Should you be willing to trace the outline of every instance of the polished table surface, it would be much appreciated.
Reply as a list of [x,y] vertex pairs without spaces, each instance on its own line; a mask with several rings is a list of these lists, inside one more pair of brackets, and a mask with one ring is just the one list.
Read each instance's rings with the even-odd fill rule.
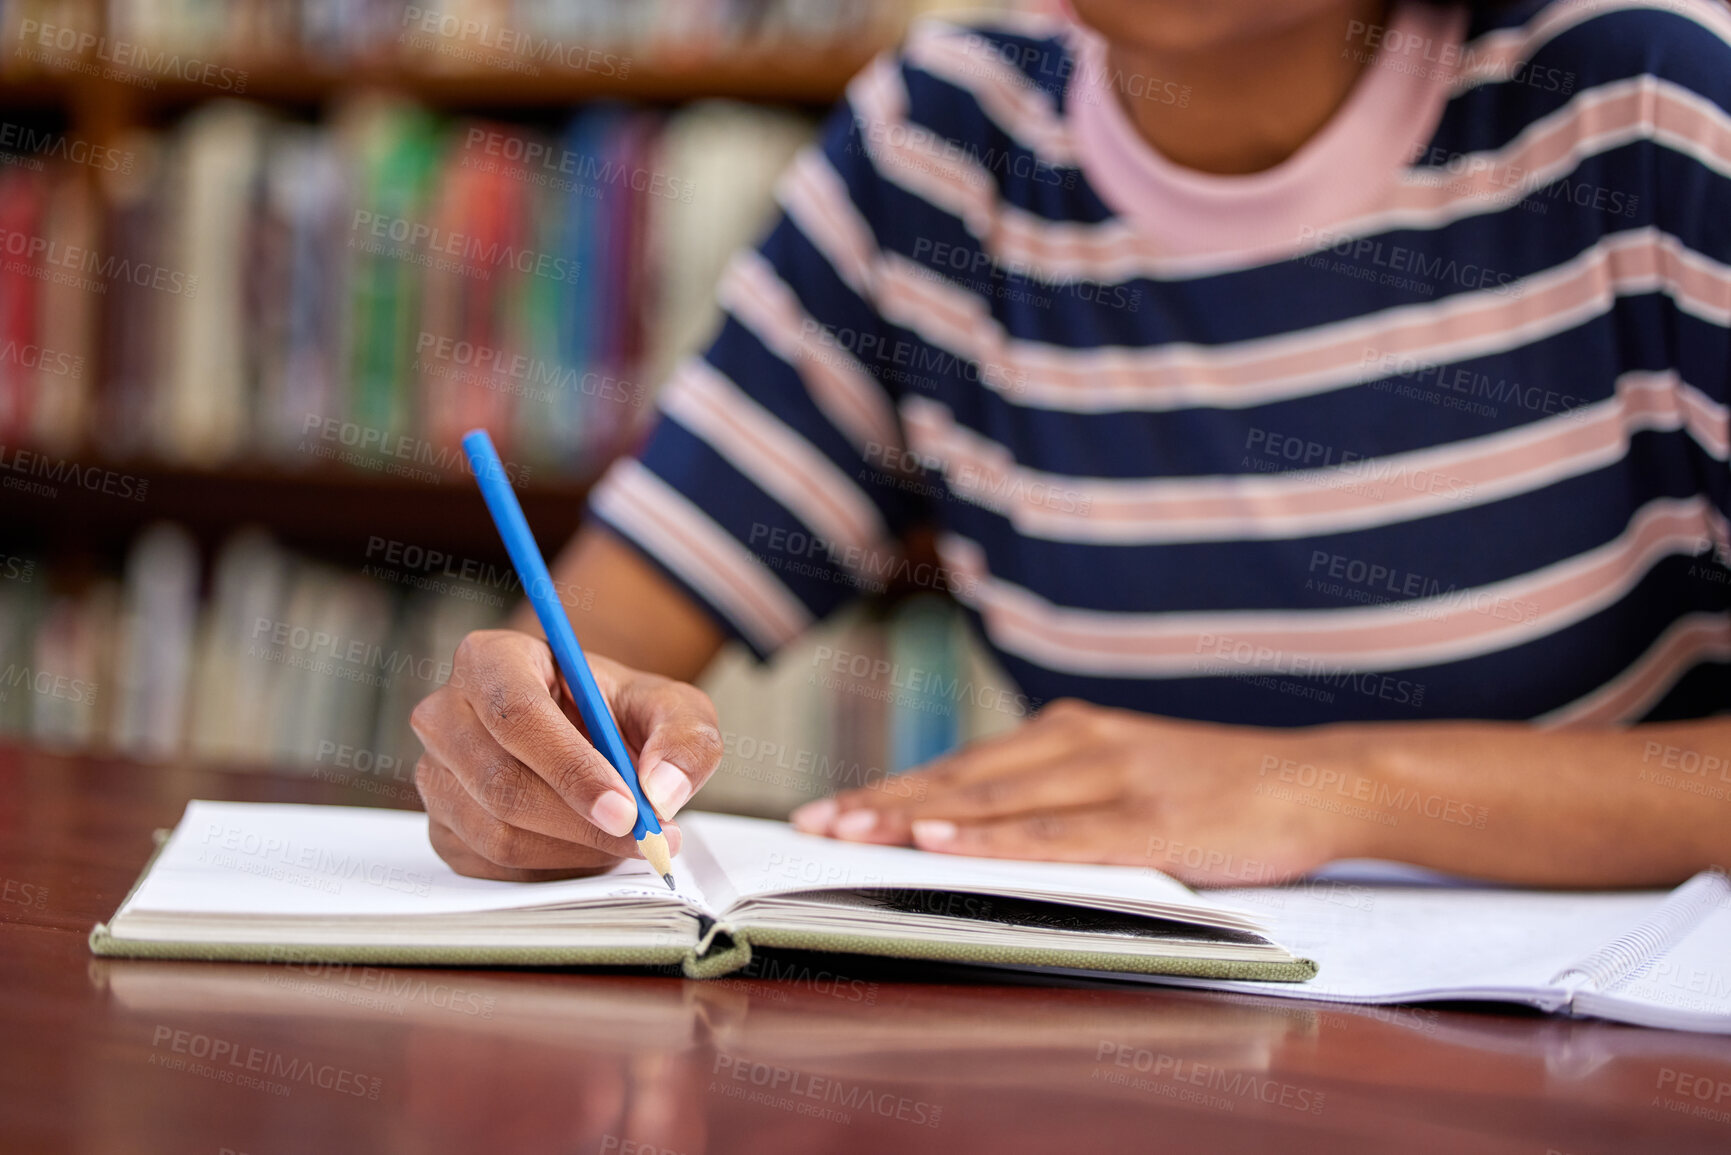
[[621,1155],[716,1152],[1315,1151],[1633,1152],[1731,1151],[1731,1039],[1475,1008],[1360,1008],[1106,984],[1034,985],[959,969],[937,972],[849,959],[785,956],[753,963],[755,975],[702,982],[627,972],[381,969],[96,960],[86,948],[91,925],[110,916],[150,854],[152,829],[173,825],[190,797],[412,806],[413,786],[387,776],[328,782],[290,775],[153,767],[0,748],[0,1151],[30,1153],[522,1152]]

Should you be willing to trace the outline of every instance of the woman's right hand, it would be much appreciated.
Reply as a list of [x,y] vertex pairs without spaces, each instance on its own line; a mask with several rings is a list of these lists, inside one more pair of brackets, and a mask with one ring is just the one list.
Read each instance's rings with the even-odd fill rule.
[[[579,713],[544,639],[510,629],[470,632],[458,647],[449,681],[417,704],[410,723],[426,750],[416,768],[416,782],[428,815],[431,842],[442,859],[460,874],[490,879],[535,881],[592,874],[639,853],[630,835],[636,820],[636,803],[619,774],[587,738]],[[714,772],[723,751],[715,710],[708,697],[692,685],[631,669],[591,653],[590,666],[631,753],[646,796],[661,817],[672,853],[679,853],[680,831],[668,820]]]

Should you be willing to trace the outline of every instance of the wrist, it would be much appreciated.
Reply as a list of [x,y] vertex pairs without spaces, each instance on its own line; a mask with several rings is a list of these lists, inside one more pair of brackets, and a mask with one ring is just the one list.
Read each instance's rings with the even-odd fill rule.
[[1315,767],[1314,771],[1299,771],[1316,782],[1312,789],[1318,804],[1311,808],[1316,820],[1313,844],[1320,856],[1318,862],[1350,858],[1389,858],[1393,830],[1382,821],[1379,800],[1398,788],[1376,755],[1387,743],[1376,727],[1346,724],[1316,727],[1302,732],[1297,753],[1301,767]]

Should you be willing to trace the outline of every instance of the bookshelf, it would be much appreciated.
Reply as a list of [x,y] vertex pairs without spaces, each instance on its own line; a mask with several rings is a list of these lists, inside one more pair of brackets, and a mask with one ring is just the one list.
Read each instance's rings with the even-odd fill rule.
[[[728,251],[753,239],[771,209],[771,183],[853,76],[932,0],[577,0],[562,9],[525,0],[445,0],[425,7],[532,25],[566,11],[611,14],[640,33],[648,9],[696,22],[617,50],[630,66],[524,68],[370,34],[362,50],[323,56],[269,30],[287,14],[340,9],[290,0],[61,0],[0,8],[0,120],[26,139],[124,152],[128,179],[91,164],[0,155],[0,225],[203,280],[196,295],[135,290],[120,281],[43,293],[31,324],[63,335],[82,327],[82,378],[0,375],[0,738],[169,764],[286,765],[375,786],[328,752],[358,750],[404,794],[418,749],[406,719],[466,631],[497,623],[515,600],[506,558],[471,479],[448,466],[403,472],[296,440],[311,418],[415,440],[415,462],[449,448],[455,430],[487,423],[507,460],[533,467],[517,490],[540,542],[551,553],[577,530],[588,491],[613,456],[634,444],[671,359],[699,345],[714,322],[713,288]],[[707,677],[731,745],[705,804],[772,815],[805,798],[869,781],[956,741],[1015,721],[952,702],[887,701],[881,685],[843,693],[817,687],[811,654],[823,648],[868,651],[966,686],[1002,687],[952,616],[903,590],[843,617],[764,671],[734,647]],[[575,242],[585,283],[450,268],[443,283],[412,256],[355,257],[358,210],[558,257]],[[103,73],[99,52],[21,54],[23,18],[60,19],[97,38],[140,34],[108,23],[127,13],[184,23],[190,40],[165,25],[153,35],[245,83],[203,84],[173,74]],[[589,175],[556,189],[458,149],[473,127],[536,140],[584,160],[684,180],[685,208]],[[433,373],[416,360],[427,336],[528,356],[561,375],[563,399],[530,394],[454,361]],[[285,302],[336,301],[310,331],[318,389],[284,389],[302,363],[282,355]],[[337,165],[341,181],[293,185],[297,217],[276,201],[285,176]],[[0,271],[0,328],[18,325],[21,274]],[[319,249],[308,297],[283,254],[306,242]],[[73,699],[17,691],[31,684],[95,688]],[[386,386],[376,389],[379,344],[388,346]],[[829,11],[835,28],[815,36],[811,16]],[[86,199],[94,225],[61,210]],[[339,7],[347,16],[390,10],[371,3]],[[394,293],[401,314],[366,312]],[[609,381],[633,386],[628,399],[604,394]],[[712,36],[701,18],[739,26]],[[220,27],[235,12],[247,34]]]
[[[505,558],[466,477],[435,484],[379,477],[347,466],[295,469],[240,462],[202,469],[155,461],[111,460],[82,448],[70,455],[77,464],[122,472],[149,485],[150,499],[135,503],[107,501],[72,489],[54,502],[12,501],[7,520],[50,556],[67,548],[117,549],[143,522],[166,519],[182,523],[204,544],[244,524],[262,525],[290,544],[322,555],[348,555],[377,525],[392,524],[419,540],[500,562]],[[482,66],[443,68],[384,55],[336,66],[286,54],[223,57],[220,65],[246,74],[240,100],[294,111],[320,109],[348,94],[367,91],[394,94],[442,114],[511,118],[557,115],[586,101],[611,100],[674,106],[709,98],[796,107],[815,115],[839,97],[848,79],[892,38],[888,29],[867,39],[839,44],[769,43],[721,55],[684,49],[653,56],[634,55],[622,76],[597,70],[550,70],[538,76]],[[198,104],[236,96],[232,91],[170,77],[126,80],[85,74],[63,60],[63,67],[37,66],[24,74],[0,75],[0,110],[57,125],[69,137],[110,146],[132,129],[173,120]],[[599,462],[575,477],[526,485],[519,491],[526,510],[547,541],[560,541],[576,530],[587,489],[601,471]],[[99,378],[104,371],[99,350],[91,368]]]

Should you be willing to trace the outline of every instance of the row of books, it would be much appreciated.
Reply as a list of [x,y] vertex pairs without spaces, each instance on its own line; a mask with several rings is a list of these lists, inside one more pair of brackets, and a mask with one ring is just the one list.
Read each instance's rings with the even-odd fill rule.
[[[645,56],[714,54],[759,46],[828,45],[861,38],[888,39],[911,12],[931,6],[927,0],[572,0],[425,0],[417,5],[386,0],[109,0],[104,4],[43,0],[21,0],[9,6],[15,42],[48,50],[34,55],[70,54],[147,74],[161,70],[153,53],[172,51],[228,64],[276,60],[287,50],[323,62],[395,60],[439,71],[495,70],[536,74],[584,69],[622,77]],[[101,38],[82,42],[79,33]]]
[[[147,761],[303,768],[311,774],[410,802],[420,745],[407,724],[412,706],[449,677],[452,657],[464,633],[498,624],[521,598],[514,576],[503,566],[457,580],[405,566],[387,555],[345,568],[290,553],[259,530],[242,531],[207,560],[184,529],[159,522],[138,535],[119,574],[82,580],[72,588],[38,560],[0,555],[0,737],[57,749],[113,753]],[[895,775],[965,741],[1013,727],[1030,707],[975,645],[955,605],[932,594],[889,605],[866,603],[838,617],[762,665],[736,645],[726,648],[701,680],[719,709],[724,763],[701,797],[705,807],[775,816],[808,799],[848,789],[901,790]]]
[[488,425],[508,460],[555,475],[586,475],[620,447],[647,414],[656,386],[676,359],[697,347],[714,323],[713,287],[729,253],[766,226],[775,178],[812,130],[805,117],[726,101],[697,103],[669,115],[611,103],[585,107],[557,134],[482,120],[443,121],[410,102],[371,96],[352,99],[320,126],[284,120],[253,104],[226,100],[201,105],[170,133],[134,133],[103,154],[94,182],[75,169],[92,157],[48,143],[46,163],[0,166],[0,350],[0,430],[0,443],[212,466],[244,458],[293,466],[332,456],[374,469],[379,458],[451,462],[462,430]]
[[121,574],[85,580],[73,591],[61,589],[47,566],[26,561],[0,589],[0,732],[52,748],[109,752],[148,761],[187,760],[236,765],[297,765],[393,774],[406,783],[418,749],[405,723],[415,701],[442,681],[457,642],[466,631],[494,624],[504,611],[510,591],[471,582],[426,582],[396,571],[350,572],[291,554],[258,531],[244,531],[227,542],[211,564],[208,594],[203,594],[205,561],[184,529],[158,522],[135,538]]
[[717,706],[725,753],[716,775],[701,792],[697,806],[777,818],[803,802],[856,788],[909,797],[914,786],[897,776],[967,742],[1010,731],[1035,709],[978,643],[955,603],[933,593],[893,603],[862,602],[827,621],[762,665],[736,643],[725,648],[699,682]]

